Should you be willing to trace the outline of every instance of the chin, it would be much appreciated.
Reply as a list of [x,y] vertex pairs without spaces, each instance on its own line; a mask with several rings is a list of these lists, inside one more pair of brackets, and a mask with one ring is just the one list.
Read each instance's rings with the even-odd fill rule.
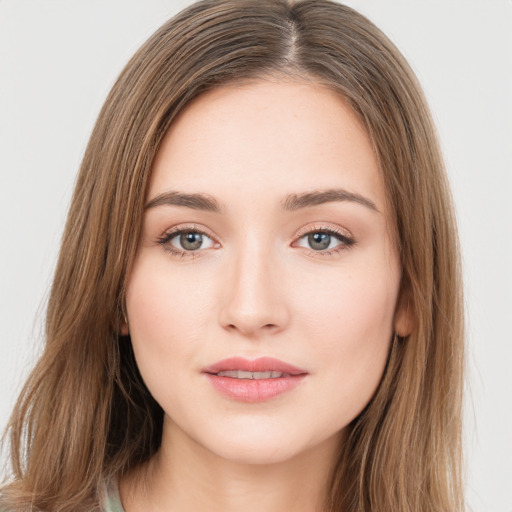
[[309,432],[306,428],[296,425],[285,428],[281,425],[274,425],[270,422],[260,422],[253,422],[252,425],[239,425],[235,428],[228,428],[210,429],[207,434],[203,431],[196,441],[213,454],[233,463],[251,465],[267,465],[284,463],[305,454],[312,449],[324,444],[332,447],[332,443],[336,443],[340,436],[341,432],[324,432],[322,436],[318,436],[318,433]]
[[212,446],[211,449],[216,455],[226,460],[237,464],[250,465],[269,465],[282,463],[294,459],[297,455],[303,451],[300,446],[286,446],[280,445],[274,441],[270,443],[253,441],[251,442],[236,442],[226,443],[222,445]]

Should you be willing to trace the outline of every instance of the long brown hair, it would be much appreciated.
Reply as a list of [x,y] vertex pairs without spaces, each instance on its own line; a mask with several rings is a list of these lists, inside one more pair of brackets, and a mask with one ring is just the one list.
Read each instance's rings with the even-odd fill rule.
[[186,104],[206,90],[242,80],[285,74],[322,83],[342,95],[362,120],[373,142],[394,216],[402,266],[401,306],[410,308],[415,321],[411,335],[393,343],[385,375],[369,406],[350,424],[348,437],[334,469],[326,507],[327,511],[432,512],[462,511],[461,458],[461,400],[463,353],[463,319],[457,235],[451,201],[435,131],[422,92],[410,68],[393,44],[368,20],[350,8],[325,0],[206,0],[190,6],[160,28],[130,60],[111,91],[98,118],[83,159],[69,213],[48,307],[45,350],[22,391],[8,426],[12,467],[9,483],[3,486],[0,503],[10,510],[87,511],[98,509],[97,489],[103,479],[118,476],[151,457],[160,446],[163,413],[142,382],[133,357],[129,337],[120,336],[126,279],[138,245],[145,197],[153,160],[167,129]]

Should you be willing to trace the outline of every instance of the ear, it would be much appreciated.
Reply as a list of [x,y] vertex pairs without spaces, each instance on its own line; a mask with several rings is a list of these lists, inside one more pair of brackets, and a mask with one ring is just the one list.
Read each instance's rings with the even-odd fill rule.
[[409,336],[414,330],[416,326],[416,319],[415,310],[409,286],[403,286],[400,292],[395,311],[394,320],[394,332],[402,338]]
[[125,299],[123,296],[120,306],[117,312],[117,329],[118,335],[123,336],[129,336],[129,325],[126,306]]

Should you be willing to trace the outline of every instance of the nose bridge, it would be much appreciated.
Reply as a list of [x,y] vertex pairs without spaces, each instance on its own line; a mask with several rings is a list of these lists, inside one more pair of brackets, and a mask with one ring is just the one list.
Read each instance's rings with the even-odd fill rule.
[[271,244],[259,242],[258,237],[247,237],[233,253],[226,276],[225,296],[220,318],[221,324],[226,328],[238,331],[246,335],[254,335],[263,330],[274,332],[284,327],[288,319],[288,312],[280,288],[280,284],[277,280],[278,272],[276,257]]

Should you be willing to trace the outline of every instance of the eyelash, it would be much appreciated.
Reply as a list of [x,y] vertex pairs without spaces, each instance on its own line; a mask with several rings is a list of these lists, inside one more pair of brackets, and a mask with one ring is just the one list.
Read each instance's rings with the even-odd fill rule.
[[[335,229],[331,228],[314,226],[298,233],[294,244],[311,234],[316,233],[323,233],[336,238],[341,242],[338,246],[330,250],[316,251],[310,248],[307,252],[315,256],[331,256],[347,250],[351,248],[357,243],[354,239]],[[174,256],[181,258],[195,258],[200,256],[201,249],[194,251],[183,251],[175,249],[169,242],[175,237],[184,233],[191,233],[203,235],[211,239],[214,244],[218,244],[215,238],[201,229],[195,226],[185,226],[187,227],[174,228],[164,234],[157,239],[157,243]]]

